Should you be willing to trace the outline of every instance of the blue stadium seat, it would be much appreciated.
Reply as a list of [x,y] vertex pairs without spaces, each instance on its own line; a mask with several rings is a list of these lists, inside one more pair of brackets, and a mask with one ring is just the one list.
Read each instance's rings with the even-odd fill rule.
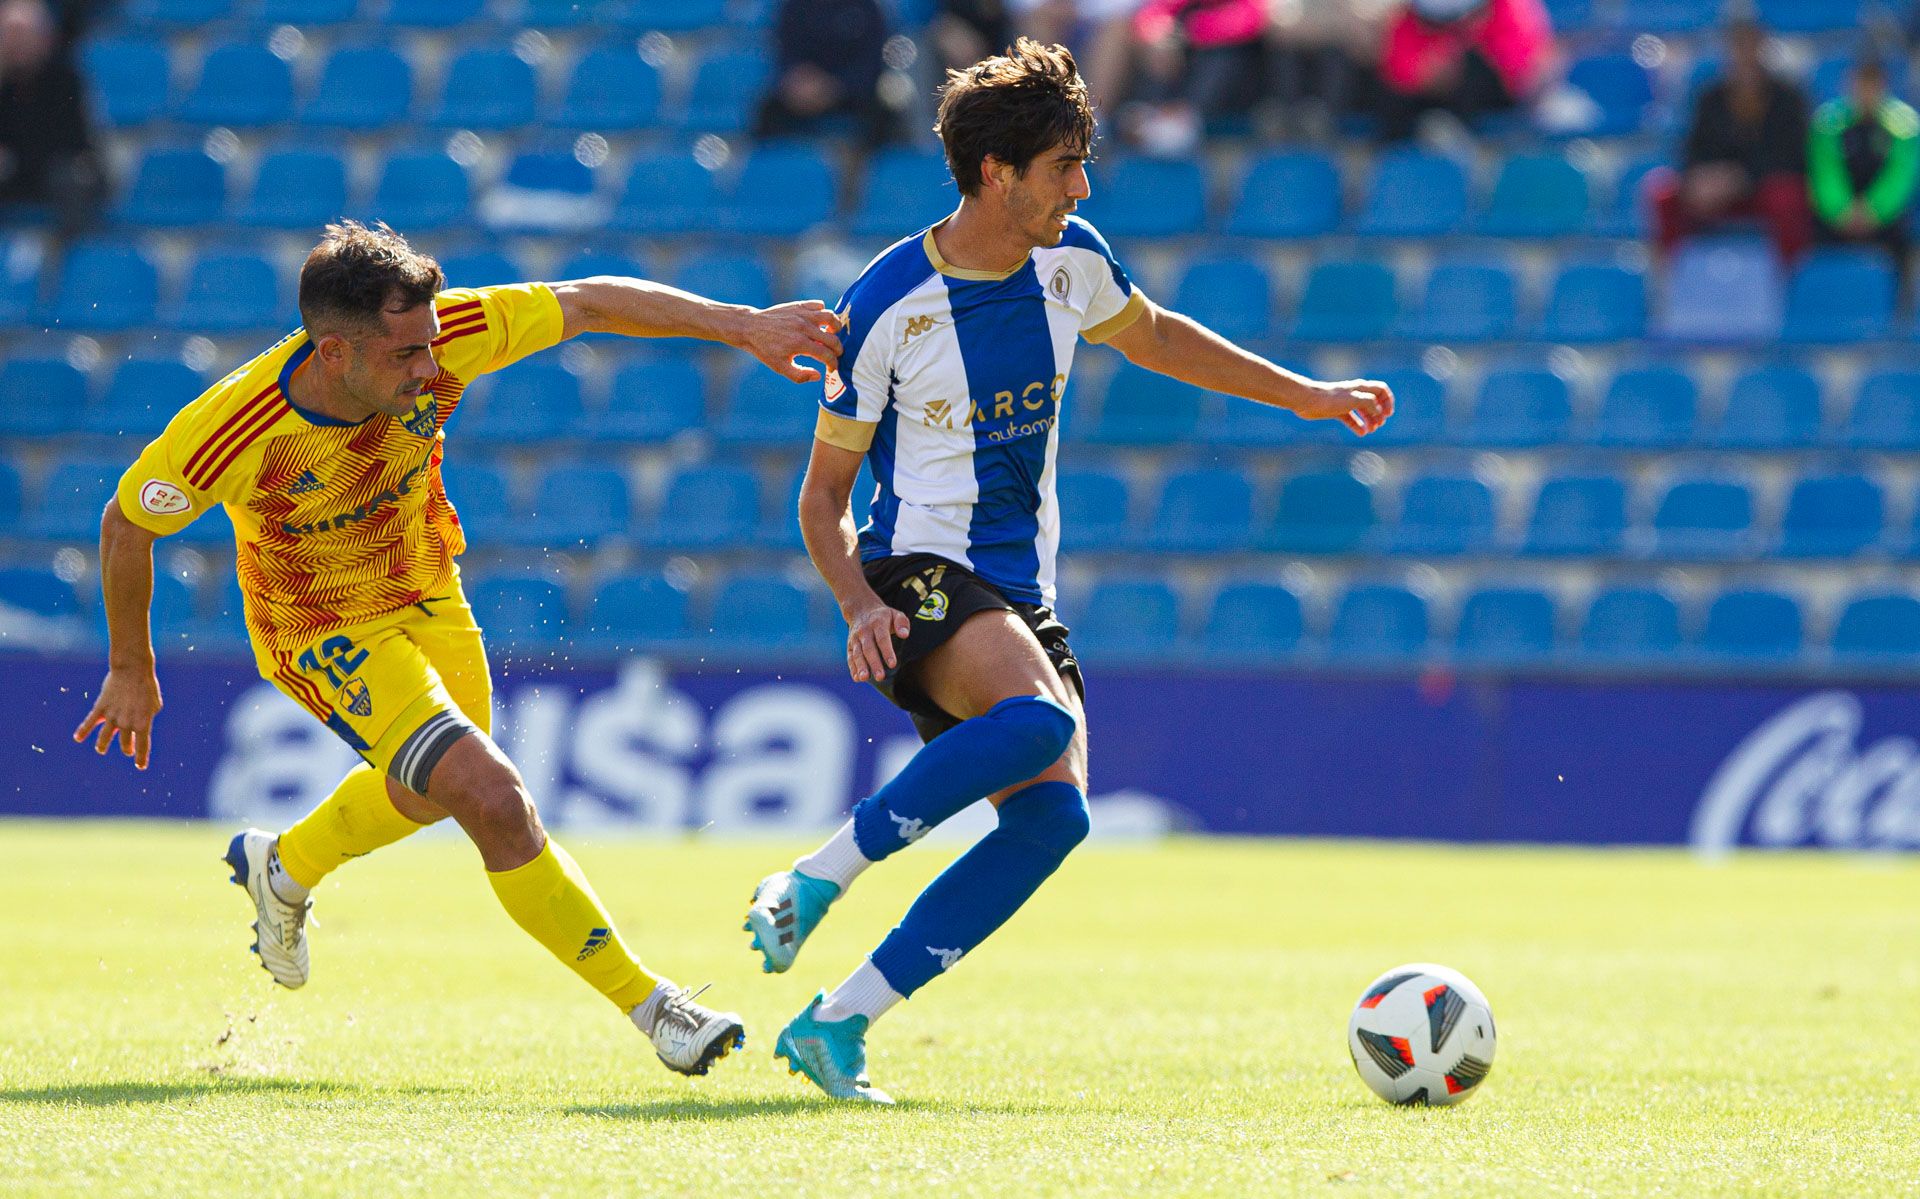
[[1468,475],[1430,474],[1413,478],[1403,490],[1400,519],[1389,532],[1389,545],[1395,553],[1426,555],[1451,555],[1483,552],[1492,546],[1495,534],[1495,505],[1493,492],[1487,484]]
[[566,592],[560,584],[546,579],[524,578],[483,578],[467,588],[475,618],[491,648],[504,645],[509,653],[536,651],[558,647],[570,632]]
[[1281,239],[1320,237],[1337,229],[1342,215],[1342,189],[1338,170],[1331,158],[1317,151],[1267,153],[1253,159],[1242,179],[1225,224],[1225,232],[1235,236]]
[[1295,591],[1276,583],[1257,581],[1227,581],[1215,595],[1209,609],[1203,636],[1196,648],[1205,655],[1237,663],[1261,661],[1291,654],[1299,650],[1304,638],[1304,620],[1301,602]]
[[23,485],[17,469],[5,457],[0,457],[0,528],[16,528],[23,511]]
[[608,403],[602,411],[584,413],[574,431],[575,435],[603,441],[659,442],[702,426],[705,420],[704,381],[692,361],[677,357],[643,358],[621,367],[613,376]]
[[1631,660],[1655,663],[1674,656],[1681,643],[1679,607],[1671,596],[1653,588],[1627,586],[1604,589],[1592,599],[1580,636],[1580,650],[1584,656],[1600,660],[1617,661]]
[[828,220],[833,212],[836,175],[819,151],[809,145],[766,145],[748,154],[739,174],[715,213],[720,227],[734,233],[773,237],[794,237]]
[[1831,651],[1837,659],[1856,662],[1863,660],[1912,662],[1920,653],[1920,600],[1905,592],[1883,592],[1857,595],[1849,600],[1833,630]]
[[314,93],[300,111],[300,120],[304,125],[355,131],[377,131],[406,122],[413,108],[415,88],[411,63],[394,49],[384,45],[355,45],[336,48],[326,60]]
[[1665,152],[1657,152],[1629,159],[1614,175],[1608,203],[1592,213],[1588,232],[1595,237],[1637,239],[1645,238],[1649,230],[1649,213],[1643,194],[1647,175],[1668,165]]
[[1588,29],[1594,23],[1596,0],[1546,0],[1545,6],[1553,28],[1557,33],[1564,34]]
[[1444,439],[1449,421],[1448,383],[1417,364],[1388,365],[1365,362],[1358,374],[1386,383],[1394,393],[1396,404],[1394,416],[1366,440],[1370,446],[1397,446],[1433,443]]
[[629,252],[626,247],[617,245],[590,245],[571,254],[554,270],[553,278],[562,280],[604,275],[640,278],[652,278],[655,273],[645,257]]
[[583,410],[580,380],[576,375],[552,361],[535,361],[518,364],[513,370],[487,375],[470,387],[457,415],[460,437],[477,441],[505,444],[536,442],[559,437],[574,425]]
[[757,52],[722,51],[698,62],[690,88],[683,104],[671,120],[682,131],[730,134],[743,132],[747,128],[753,108],[764,91],[770,74],[770,68],[765,56]]
[[1547,658],[1554,652],[1556,611],[1554,598],[1540,589],[1516,587],[1488,587],[1470,593],[1462,605],[1454,643],[1454,655],[1463,662],[1485,665],[1509,665],[1538,662]]
[[[537,83],[533,68],[510,50],[478,46],[462,51],[448,67],[442,91],[429,119],[443,127],[485,130],[509,129],[531,124],[535,120]],[[424,4],[439,4],[447,0],[420,0]]]
[[0,608],[9,608],[48,618],[74,617],[80,614],[82,607],[75,586],[61,579],[49,569],[25,566],[0,566]]
[[1240,342],[1265,339],[1273,330],[1274,311],[1272,281],[1262,264],[1251,257],[1201,259],[1189,262],[1180,275],[1173,298],[1173,307],[1223,336]]
[[1556,275],[1538,335],[1544,340],[1557,343],[1586,344],[1641,340],[1645,335],[1647,313],[1644,275],[1641,271],[1619,265],[1587,263],[1566,266]]
[[1179,639],[1179,597],[1170,584],[1159,578],[1111,578],[1100,580],[1074,615],[1073,636],[1099,654],[1119,658],[1152,658],[1172,653]]
[[1733,383],[1714,442],[1723,447],[1747,449],[1787,449],[1817,444],[1821,437],[1823,414],[1819,383],[1810,372],[1800,367],[1783,365],[1755,368],[1740,375]]
[[529,277],[525,268],[499,249],[483,248],[469,248],[442,255],[439,259],[449,287],[472,288],[525,281]]
[[198,148],[170,148],[149,151],[141,160],[131,188],[115,210],[116,219],[130,224],[169,228],[199,227],[215,222],[224,210],[227,185],[225,167]]
[[370,206],[372,219],[384,220],[406,234],[437,231],[469,223],[472,218],[471,187],[465,168],[441,152],[414,152],[395,155],[387,160]]
[[1859,29],[1865,16],[1865,0],[1757,0],[1757,15],[1760,21],[1775,31],[1783,33],[1834,33]]
[[1671,484],[1660,500],[1652,524],[1654,536],[1653,549],[1658,556],[1677,558],[1717,558],[1741,556],[1753,550],[1753,506],[1751,493],[1745,484],[1727,479],[1703,478],[1681,478]]
[[632,44],[596,48],[583,55],[573,68],[563,98],[547,123],[561,128],[594,130],[606,133],[625,132],[652,126],[659,120],[662,93],[659,70],[639,56]]
[[1881,251],[1826,249],[1817,251],[1802,262],[1789,283],[1782,335],[1787,341],[1805,343],[1847,343],[1880,339],[1890,335],[1894,311],[1896,283],[1893,268]]
[[1582,231],[1588,218],[1590,190],[1586,175],[1564,157],[1546,154],[1521,154],[1508,159],[1502,167],[1488,203],[1477,222],[1479,232],[1488,236],[1511,238],[1543,238],[1568,236]]
[[1206,393],[1190,384],[1126,363],[1113,374],[1099,407],[1097,419],[1084,435],[1087,440],[1106,444],[1163,445],[1192,439],[1198,426]]
[[154,264],[136,247],[127,243],[95,241],[77,245],[65,260],[51,314],[53,323],[70,330],[111,332],[153,324],[160,280]]
[[283,298],[281,283],[272,261],[255,251],[208,250],[192,262],[177,304],[170,306],[165,322],[182,332],[216,334],[254,331],[298,324],[297,312]]
[[[804,553],[805,547],[797,519],[800,497],[805,482],[807,462],[802,461],[794,471],[783,499],[767,517],[757,532],[757,543],[765,548]],[[863,459],[849,493],[849,506],[857,528],[867,523],[876,489],[869,463]]]
[[1655,335],[1679,342],[1718,343],[1770,342],[1778,337],[1784,316],[1784,285],[1779,264],[1772,248],[1758,238],[1702,238],[1682,244],[1669,265],[1665,305],[1657,315]]
[[1166,237],[1202,232],[1207,221],[1206,181],[1199,162],[1189,159],[1166,159],[1136,156],[1122,159],[1113,167],[1101,170],[1086,204],[1088,218],[1108,237]]
[[1573,413],[1571,390],[1563,377],[1546,368],[1513,366],[1493,369],[1484,378],[1466,430],[1468,440],[1477,445],[1504,447],[1532,447],[1567,441]]
[[716,464],[686,467],[673,477],[645,537],[649,544],[666,548],[713,548],[749,542],[759,524],[761,503],[759,481],[752,472],[741,466]]
[[808,444],[816,423],[820,399],[820,384],[797,384],[753,362],[743,363],[728,393],[724,408],[712,431],[721,442],[733,444],[800,447]]
[[1057,480],[1056,489],[1063,547],[1071,551],[1103,551],[1121,548],[1132,543],[1136,535],[1132,521],[1129,487],[1124,476],[1114,471],[1092,468],[1064,470]]
[[1318,471],[1291,476],[1281,485],[1273,518],[1259,535],[1260,549],[1282,553],[1349,553],[1357,551],[1377,526],[1372,487],[1345,471]]
[[1418,150],[1398,149],[1384,152],[1378,160],[1357,221],[1356,232],[1369,236],[1411,238],[1441,236],[1460,230],[1468,211],[1468,181],[1464,166],[1456,160]]
[[34,511],[23,524],[28,536],[45,539],[89,543],[97,542],[103,510],[128,465],[128,460],[113,458],[65,458],[56,461],[49,476],[43,485]]
[[522,517],[515,504],[510,479],[497,465],[468,457],[457,457],[443,464],[442,473],[446,495],[456,510],[470,543],[508,542]]
[[1736,589],[1716,596],[1709,608],[1697,647],[1704,653],[1719,658],[1758,660],[1784,660],[1799,654],[1803,636],[1801,607],[1793,597],[1776,592],[1753,589]]
[[293,111],[292,77],[287,63],[263,46],[231,43],[214,47],[205,57],[197,83],[178,109],[178,118],[189,123],[244,128],[256,128],[286,121]]
[[1399,312],[1396,280],[1391,266],[1375,260],[1336,260],[1317,263],[1309,274],[1293,325],[1292,336],[1303,341],[1330,342],[1363,342],[1384,338],[1396,322]]
[[1655,97],[1652,74],[1628,53],[1596,53],[1577,58],[1567,70],[1566,84],[1569,90],[1583,95],[1592,102],[1577,119],[1554,123],[1550,131],[1561,136],[1604,137],[1635,134],[1648,126],[1649,109]]
[[690,154],[678,152],[655,152],[639,155],[632,164],[622,196],[611,219],[612,227],[634,233],[651,234],[677,233],[715,228],[714,211],[722,200],[713,173],[698,163]]
[[531,232],[570,232],[589,227],[597,228],[604,220],[605,210],[599,197],[596,171],[571,149],[527,152],[515,156],[498,186],[488,194],[482,211],[484,220],[495,229]]
[[1862,379],[1850,411],[1848,422],[1841,439],[1847,445],[1867,449],[1920,450],[1920,371],[1902,368],[1873,370]]
[[682,260],[672,276],[672,285],[726,302],[765,307],[772,303],[772,283],[764,261],[749,251],[712,251],[695,254]]
[[477,20],[484,14],[487,0],[389,0],[384,15],[385,22],[392,25],[437,29],[448,29]]
[[1429,274],[1419,308],[1404,315],[1400,329],[1401,336],[1416,340],[1450,343],[1499,341],[1513,336],[1518,321],[1517,280],[1509,263],[1481,254],[1471,259],[1439,260]]
[[77,428],[87,400],[88,382],[86,375],[63,359],[15,357],[0,363],[0,435],[22,435],[38,437],[60,434]]
[[127,436],[150,439],[162,431],[171,417],[205,390],[207,379],[175,358],[135,358],[120,362],[99,401],[87,409],[83,423],[87,432],[110,436]]
[[879,152],[870,162],[858,208],[851,217],[850,230],[861,237],[897,236],[903,231],[935,223],[955,208],[959,197],[941,153],[889,147]]
[[587,618],[584,640],[601,649],[631,650],[670,645],[684,640],[688,634],[688,597],[660,575],[627,574],[612,576],[602,581],[594,593]]
[[1178,552],[1233,552],[1249,548],[1253,534],[1254,488],[1242,470],[1219,468],[1201,468],[1175,473],[1167,478],[1146,541],[1150,548]]
[[781,575],[743,572],[725,579],[714,592],[705,625],[704,649],[728,652],[776,650],[798,651],[813,647],[815,624],[812,595]]
[[354,19],[361,5],[361,0],[260,0],[254,17],[259,24],[269,26],[291,24],[302,27],[321,27],[345,24]]
[[12,262],[0,260],[0,327],[27,324],[36,312],[40,279],[39,263],[23,255],[20,261]]
[[[1274,447],[1332,446],[1352,448],[1356,436],[1336,421],[1307,421],[1283,409],[1232,396],[1217,396],[1203,402],[1200,438],[1209,444],[1252,447]],[[1315,373],[1305,362],[1283,362],[1282,364],[1309,374]],[[1176,304],[1176,310],[1188,311]]]
[[[1811,100],[1817,104],[1845,96],[1848,88],[1848,81],[1860,56],[1851,50],[1826,55],[1815,65],[1808,80],[1807,87]],[[1909,59],[1899,56],[1888,56],[1880,59],[1887,72],[1889,89],[1896,97],[1911,98]]]
[[237,224],[257,228],[313,230],[346,214],[349,205],[345,162],[335,150],[322,149],[284,149],[268,153],[261,162],[247,197],[242,201],[234,217]]
[[1618,9],[1618,22],[1627,32],[1678,33],[1696,34],[1715,29],[1725,0],[1622,0]]
[[1690,374],[1669,366],[1648,366],[1622,370],[1611,380],[1596,421],[1594,441],[1608,447],[1657,448],[1675,447],[1689,443],[1695,437],[1699,405],[1698,386]]
[[223,20],[231,14],[235,0],[128,0],[120,14],[131,24],[152,24],[186,26],[199,26]]
[[611,466],[555,463],[540,476],[527,517],[516,529],[515,541],[555,550],[595,549],[605,537],[624,537],[631,526],[631,498],[624,472]]
[[1348,589],[1339,602],[1327,639],[1327,651],[1333,658],[1361,661],[1381,661],[1414,657],[1426,651],[1429,635],[1427,603],[1422,597],[1404,587],[1387,584],[1359,584]]
[[111,37],[86,41],[81,50],[82,73],[89,81],[96,100],[94,112],[108,124],[121,127],[138,126],[166,114],[172,94],[168,47],[164,40],[127,37]]
[[1795,482],[1783,517],[1779,553],[1791,557],[1850,557],[1874,546],[1882,538],[1885,516],[1885,496],[1880,486],[1872,479],[1858,473],[1834,473],[1804,477]]
[[1610,475],[1567,475],[1546,478],[1537,494],[1523,547],[1526,553],[1541,556],[1575,555],[1596,556],[1620,551],[1627,523],[1625,486],[1618,477]]

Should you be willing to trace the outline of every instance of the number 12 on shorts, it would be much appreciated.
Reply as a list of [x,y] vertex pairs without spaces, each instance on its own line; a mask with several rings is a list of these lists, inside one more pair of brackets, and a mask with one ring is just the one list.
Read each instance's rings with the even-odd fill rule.
[[315,674],[324,673],[337,691],[352,677],[368,656],[368,650],[356,648],[351,640],[344,636],[334,636],[307,650],[298,657],[297,664],[301,669]]

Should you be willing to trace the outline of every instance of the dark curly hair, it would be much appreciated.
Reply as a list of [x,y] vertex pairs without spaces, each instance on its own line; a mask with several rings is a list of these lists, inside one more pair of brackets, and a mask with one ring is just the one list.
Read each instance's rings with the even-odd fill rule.
[[988,155],[1013,166],[1022,176],[1037,156],[1063,143],[1084,154],[1090,152],[1096,125],[1092,102],[1072,55],[1064,46],[1044,44],[1022,37],[1003,55],[990,57],[964,70],[951,70],[941,92],[934,132],[941,138],[950,172],[963,196],[977,195],[982,183],[982,162]]

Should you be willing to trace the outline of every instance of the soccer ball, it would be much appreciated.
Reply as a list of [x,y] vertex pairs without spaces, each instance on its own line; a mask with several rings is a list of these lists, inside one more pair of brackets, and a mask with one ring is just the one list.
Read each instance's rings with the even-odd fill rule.
[[1366,988],[1353,1009],[1348,1028],[1349,1050],[1360,1077],[1377,1095],[1395,1104],[1450,1105],[1470,1096],[1491,1070],[1495,1052],[1495,1028],[1490,1006],[1480,989],[1455,970],[1429,963],[1414,963],[1387,971]]

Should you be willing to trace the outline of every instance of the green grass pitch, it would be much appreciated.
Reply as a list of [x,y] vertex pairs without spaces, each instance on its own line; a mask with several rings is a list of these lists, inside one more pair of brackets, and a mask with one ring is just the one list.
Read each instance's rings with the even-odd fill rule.
[[[786,977],[762,976],[738,926],[752,883],[799,848],[788,843],[568,841],[648,962],[747,1016],[750,1044],[702,1081],[669,1076],[623,1019],[510,925],[459,838],[433,834],[349,865],[318,890],[313,982],[302,993],[277,992],[247,953],[249,908],[217,862],[230,830],[203,825],[0,823],[0,1193],[11,1195],[1016,1195],[1913,1195],[1920,1188],[1920,865],[1911,859],[1757,855],[1710,868],[1678,854],[1187,840],[1160,848],[1088,846],[999,937],[880,1025],[871,1041],[874,1078],[903,1101],[895,1110],[844,1109],[820,1099],[769,1057],[779,1025],[869,948],[951,851],[925,846],[868,874]],[[1386,966],[1426,958],[1461,968],[1488,992],[1501,1026],[1498,1062],[1479,1096],[1455,1109],[1395,1110],[1367,1093],[1346,1058],[1344,1020],[1360,988]]]

